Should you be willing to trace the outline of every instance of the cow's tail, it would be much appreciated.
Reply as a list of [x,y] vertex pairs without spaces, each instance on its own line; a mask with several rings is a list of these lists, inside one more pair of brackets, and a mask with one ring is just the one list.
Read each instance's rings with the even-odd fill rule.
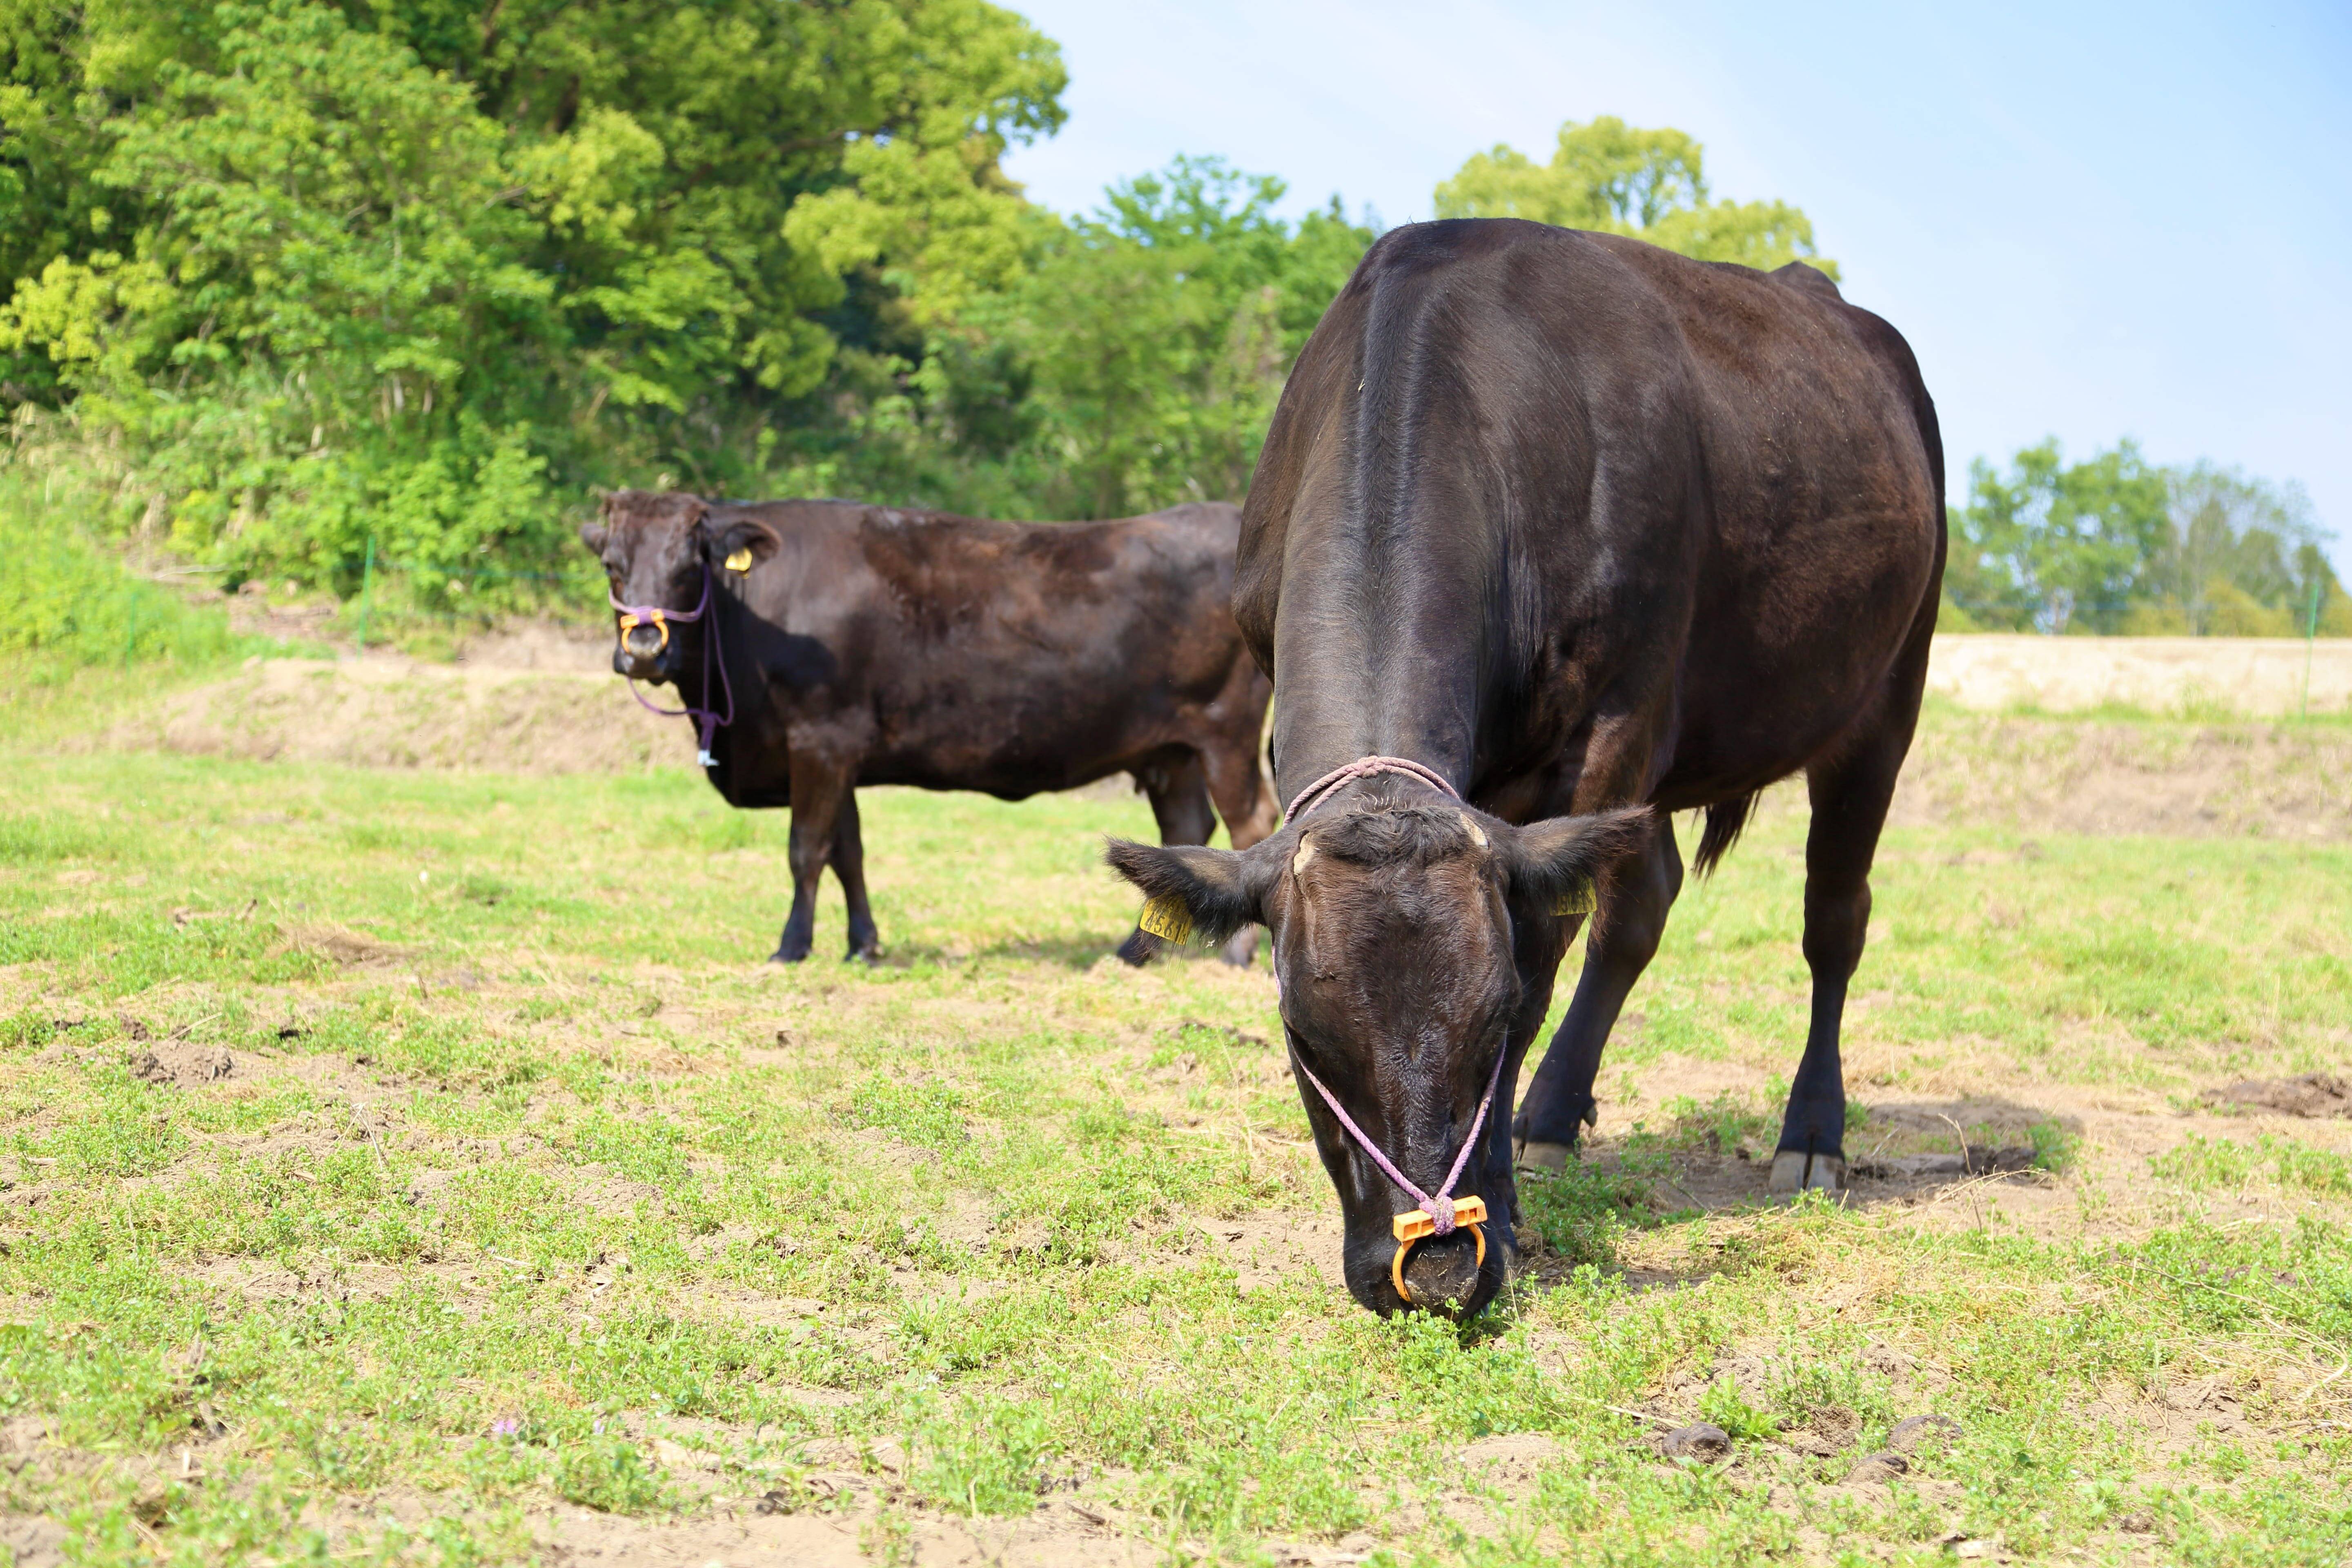
[[1706,877],[1735,844],[1751,819],[1759,796],[1752,792],[1706,807],[1706,823],[1693,860],[1696,872]]

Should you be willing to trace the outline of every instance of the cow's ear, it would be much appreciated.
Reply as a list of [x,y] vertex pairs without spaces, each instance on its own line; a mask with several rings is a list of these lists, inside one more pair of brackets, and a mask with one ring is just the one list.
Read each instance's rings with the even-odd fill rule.
[[1591,910],[1588,896],[1595,878],[1613,860],[1641,844],[1651,828],[1653,812],[1646,806],[1633,806],[1587,816],[1549,818],[1506,831],[1499,843],[1513,892],[1545,908],[1574,913],[1576,905]]
[[1107,846],[1106,858],[1113,868],[1140,889],[1149,899],[1143,928],[1179,942],[1194,937],[1216,944],[1250,924],[1265,922],[1264,897],[1280,866],[1279,857],[1258,854],[1258,848],[1238,852],[1198,847],[1159,847],[1113,838]]
[[593,553],[601,556],[608,541],[609,531],[604,523],[597,519],[583,522],[578,531],[578,535],[583,544]]
[[708,555],[712,562],[732,571],[748,571],[752,565],[775,554],[782,542],[776,531],[765,523],[751,518],[717,518],[706,515],[698,521]]

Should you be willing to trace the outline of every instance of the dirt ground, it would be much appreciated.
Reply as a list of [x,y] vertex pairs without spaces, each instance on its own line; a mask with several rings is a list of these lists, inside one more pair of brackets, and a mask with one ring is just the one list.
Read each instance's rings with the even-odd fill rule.
[[[645,710],[609,668],[607,645],[545,626],[507,632],[453,664],[421,661],[386,651],[337,660],[253,659],[226,679],[181,689],[134,709],[85,743],[98,750],[155,750],[292,763],[372,767],[454,769],[537,774],[688,766],[693,746],[687,727]],[[665,688],[645,694],[664,708],[676,705]]]
[[2288,638],[2112,637],[2049,637],[2032,635],[1974,634],[1937,638],[1929,677],[1929,691],[1969,709],[1996,710],[2022,706],[2063,712],[2114,705],[2163,711],[2211,707],[2246,715],[2280,716],[2303,712],[2334,715],[2352,708],[2352,641],[2334,637],[2312,643]]
[[[1934,684],[1969,710],[1937,704],[1924,721],[1895,802],[1895,826],[1979,826],[2054,833],[2256,836],[2311,842],[2352,838],[2352,729],[2252,721],[2063,719],[1972,710],[2027,699],[2049,708],[2072,707],[2094,667],[2131,672],[2132,690],[2158,708],[2178,708],[2247,668],[2274,674],[2280,648],[2256,639],[2075,639],[1973,637],[1939,639]],[[387,652],[338,660],[255,660],[223,680],[175,691],[132,711],[83,745],[373,767],[456,769],[537,774],[690,766],[689,727],[646,711],[610,671],[602,632],[541,623],[520,625],[467,646],[452,665],[421,661]],[[1777,789],[1768,809],[1802,809],[1799,785]],[[2030,658],[2041,660],[2041,678],[2021,686]],[[644,693],[666,708],[675,700],[664,688]],[[2352,670],[2352,646],[2327,653]]]

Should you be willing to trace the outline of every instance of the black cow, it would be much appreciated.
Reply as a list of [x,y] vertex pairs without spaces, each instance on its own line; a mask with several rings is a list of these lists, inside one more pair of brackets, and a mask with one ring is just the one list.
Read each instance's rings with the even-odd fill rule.
[[[1289,1049],[1364,1131],[1352,1140],[1318,1094],[1301,1093],[1347,1215],[1346,1278],[1366,1306],[1482,1305],[1500,1285],[1515,1206],[1513,1133],[1501,1125],[1580,915],[1574,883],[1597,871],[1599,911],[1581,980],[1515,1126],[1520,1164],[1558,1169],[1590,1121],[1601,1048],[1684,879],[1667,812],[1704,807],[1701,870],[1728,849],[1765,785],[1803,770],[1812,801],[1802,947],[1814,978],[1812,1018],[1771,1171],[1774,1190],[1840,1186],[1843,1172],[1840,1014],[1865,936],[1874,847],[1916,719],[1945,559],[1942,451],[1934,408],[1904,339],[1801,263],[1772,272],[1690,260],[1633,240],[1509,220],[1463,220],[1398,228],[1373,247],[1305,349],[1281,399],[1244,511],[1235,616],[1276,684],[1274,763],[1285,796],[1355,759],[1387,755],[1426,766],[1439,784],[1391,767],[1347,779],[1329,802],[1246,853],[1117,846],[1113,863],[1152,896],[1178,900],[1213,934],[1255,921],[1270,925]],[[1457,1227],[1416,1244],[1392,1283],[1391,1214],[1412,1205],[1362,1145],[1368,1142],[1434,1197],[1498,1069],[1501,1091],[1460,1189],[1497,1209],[1502,1247]]]
[[[708,725],[707,777],[734,806],[791,806],[790,858],[795,893],[774,960],[797,963],[811,952],[819,875],[831,863],[847,898],[849,957],[873,957],[880,949],[864,880],[856,786],[869,784],[980,791],[1008,799],[1067,789],[1126,770],[1149,796],[1165,844],[1205,844],[1213,830],[1213,797],[1236,847],[1253,846],[1275,826],[1274,804],[1257,758],[1270,688],[1243,643],[1228,609],[1239,514],[1230,504],[1192,504],[1135,519],[1057,525],[994,521],[837,501],[717,502],[677,492],[618,491],[581,535],[606,567],[615,605],[665,613],[625,615],[614,668],[635,679],[664,683],[725,722]],[[1148,960],[1158,940],[1138,929],[1118,951],[1131,963]],[[1244,930],[1226,945],[1228,962],[1248,963],[1255,936]]]

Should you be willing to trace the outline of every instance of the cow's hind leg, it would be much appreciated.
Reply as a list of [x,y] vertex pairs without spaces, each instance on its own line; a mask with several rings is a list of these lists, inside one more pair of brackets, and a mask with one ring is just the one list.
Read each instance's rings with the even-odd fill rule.
[[873,961],[881,955],[878,932],[871,911],[863,867],[863,849],[859,810],[854,786],[843,789],[829,862],[843,888],[847,908],[848,942],[845,959]]
[[1846,1166],[1843,1142],[1846,1109],[1840,1042],[1843,1009],[1850,982],[1863,953],[1872,900],[1868,875],[1911,731],[1910,713],[1898,721],[1876,724],[1853,744],[1808,771],[1811,819],[1808,837],[1803,951],[1814,984],[1806,1047],[1790,1090],[1770,1176],[1770,1190],[1787,1194],[1811,1188],[1836,1191],[1845,1186]]
[[837,819],[851,789],[854,771],[808,752],[795,751],[792,763],[792,811],[788,857],[793,879],[793,901],[772,962],[796,963],[803,961],[812,950],[816,900],[821,873],[835,851]]
[[[1196,752],[1188,749],[1162,753],[1134,772],[1150,801],[1160,829],[1163,846],[1207,845],[1215,825],[1202,760]],[[1118,956],[1131,965],[1142,966],[1162,947],[1161,940],[1138,927],[1118,949]]]
[[1631,990],[1656,952],[1670,910],[1684,882],[1683,866],[1669,817],[1659,817],[1644,851],[1620,862],[1603,891],[1606,917],[1596,921],[1574,997],[1528,1089],[1514,1127],[1515,1162],[1528,1170],[1562,1170],[1578,1141],[1580,1128],[1594,1121],[1597,1112],[1593,1089],[1607,1038]]

